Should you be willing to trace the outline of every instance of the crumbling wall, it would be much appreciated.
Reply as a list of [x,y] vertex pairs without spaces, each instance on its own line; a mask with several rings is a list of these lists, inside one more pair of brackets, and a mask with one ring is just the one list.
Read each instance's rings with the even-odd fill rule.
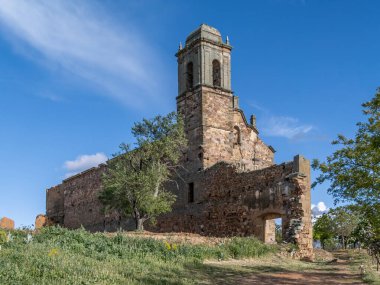
[[123,218],[115,212],[111,213],[104,213],[102,205],[98,198],[101,188],[101,177],[107,167],[103,164],[98,167],[95,167],[66,179],[61,184],[47,190],[47,217],[55,223],[65,227],[74,229],[83,227],[90,231],[115,231],[120,228],[127,229],[134,229],[133,225],[130,219]]
[[[175,183],[170,183],[166,186],[177,195],[177,200],[171,213],[160,216],[156,225],[148,229],[165,232],[192,232],[204,235],[219,236],[245,236],[254,235],[264,241],[271,241],[273,237],[273,224],[270,220],[277,218],[282,218],[284,240],[298,245],[299,249],[298,253],[300,257],[312,257],[312,232],[310,206],[310,168],[309,161],[300,156],[296,156],[292,162],[275,165],[255,171],[242,172],[234,165],[221,162],[203,171],[187,173]],[[58,197],[58,202],[50,201],[50,205],[62,205],[60,193],[64,193],[63,204],[64,219],[60,224],[69,228],[78,228],[82,226],[91,231],[115,231],[119,228],[128,229],[133,229],[134,225],[132,219],[123,219],[116,213],[105,215],[102,211],[102,206],[98,198],[101,187],[101,176],[105,169],[104,165],[65,180],[61,185],[51,188],[48,192],[52,191],[51,197]],[[54,208],[58,211],[49,211],[48,215],[50,219],[56,217],[60,210],[60,206]],[[189,184],[193,184],[193,201],[189,203]]]
[[15,228],[15,224],[13,220],[9,218],[5,217],[4,217],[0,219],[0,229],[13,230]]
[[64,188],[63,184],[61,184],[46,190],[46,214],[52,222],[52,223],[57,224],[63,225],[64,215]]
[[[186,177],[186,183],[194,183],[194,202],[186,203],[187,190],[179,194],[179,198],[174,210],[169,214],[161,216],[158,221],[157,229],[164,232],[177,231],[193,232],[205,235],[220,236],[245,236],[254,235],[264,241],[269,239],[265,230],[269,226],[267,221],[277,217],[282,218],[283,224],[283,237],[285,241],[297,244],[300,249],[299,253],[301,257],[312,257],[312,240],[310,206],[310,174],[307,173],[309,162],[302,157],[296,156],[293,162],[276,165],[252,172],[239,172],[235,166],[224,163],[220,163],[200,173]],[[179,188],[189,190],[183,181]]]

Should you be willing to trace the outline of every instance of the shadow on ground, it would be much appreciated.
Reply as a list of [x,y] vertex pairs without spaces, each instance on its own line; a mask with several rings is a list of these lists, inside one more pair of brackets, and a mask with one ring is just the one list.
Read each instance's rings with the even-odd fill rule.
[[[338,261],[332,263],[324,262],[314,263],[302,270],[295,268],[288,269],[286,264],[269,264],[261,265],[256,263],[252,264],[245,262],[241,264],[234,262],[232,266],[223,262],[219,263],[217,262],[210,264],[189,264],[186,266],[185,277],[183,272],[168,272],[140,280],[144,284],[190,284],[188,283],[208,285],[215,284],[223,285],[232,284],[241,285],[250,284],[270,285],[274,284],[291,285],[298,285],[303,284],[314,285],[321,284],[330,285],[351,284],[356,285],[363,284],[359,274],[349,269],[347,256],[337,254]],[[170,281],[172,275],[180,274],[180,281],[174,282]]]

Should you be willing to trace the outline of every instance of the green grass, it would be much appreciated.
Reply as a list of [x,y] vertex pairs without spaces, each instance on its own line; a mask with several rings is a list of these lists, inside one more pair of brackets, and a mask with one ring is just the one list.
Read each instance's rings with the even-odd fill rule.
[[353,269],[354,270],[358,270],[358,269],[360,265],[364,265],[365,269],[365,273],[363,277],[363,281],[370,284],[376,285],[380,285],[380,272],[376,271],[376,263],[373,263],[370,256],[367,254],[365,249],[360,250],[362,251],[354,250],[350,251],[350,255],[352,258],[352,262],[351,260],[350,264]]
[[259,257],[275,251],[275,247],[263,244],[254,238],[232,238],[216,246],[181,244],[175,245],[162,241],[138,237],[130,237],[120,234],[110,238],[101,233],[92,234],[82,230],[71,230],[55,227],[43,228],[38,234],[33,235],[31,241],[27,239],[28,231],[13,231],[11,239],[5,237],[4,232],[0,230],[0,284],[199,284],[191,272],[203,266],[202,262],[206,259],[219,259]]

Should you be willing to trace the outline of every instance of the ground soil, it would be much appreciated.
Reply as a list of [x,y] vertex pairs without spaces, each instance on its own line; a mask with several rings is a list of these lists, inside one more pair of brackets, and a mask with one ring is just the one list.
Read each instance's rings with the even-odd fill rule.
[[273,284],[294,285],[309,284],[307,285],[322,284],[328,285],[349,284],[364,284],[361,280],[359,268],[353,268],[350,264],[349,255],[345,252],[337,252],[333,254],[333,260],[329,261],[306,263],[298,261],[288,261],[279,257],[273,257],[269,259],[257,259],[240,261],[236,260],[224,261],[220,262],[212,261],[206,262],[209,271],[207,275],[213,277],[201,284],[256,284],[265,285]]
[[[263,257],[255,259],[218,261],[206,261],[199,267],[188,267],[188,273],[196,280],[201,280],[198,284],[216,284],[225,285],[230,284],[243,285],[247,284],[270,285],[274,284],[289,285],[302,285],[306,284],[311,285],[322,284],[326,285],[351,284],[359,285],[364,284],[360,275],[359,265],[354,266],[349,254],[347,251],[340,251],[332,253],[319,249],[315,249],[315,262],[307,262],[291,259],[288,254],[285,247],[278,254],[267,257]],[[221,238],[207,237],[196,234],[188,233],[154,233],[145,231],[143,232],[129,232],[123,233],[129,236],[147,237],[179,244],[202,244],[215,245],[225,241],[225,238]]]

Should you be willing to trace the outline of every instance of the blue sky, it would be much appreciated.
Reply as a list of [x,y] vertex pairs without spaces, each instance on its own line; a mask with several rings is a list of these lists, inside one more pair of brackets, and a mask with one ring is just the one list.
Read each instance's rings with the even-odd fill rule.
[[[130,128],[134,121],[175,110],[175,98],[177,94],[177,64],[174,56],[180,41],[184,42],[187,35],[203,22],[219,29],[224,39],[228,34],[232,47],[232,89],[240,98],[240,105],[247,115],[255,114],[262,139],[276,149],[276,162],[290,161],[298,153],[310,158],[323,159],[334,150],[330,144],[339,132],[351,137],[356,130],[355,123],[363,119],[360,104],[373,96],[380,83],[380,23],[378,19],[380,2],[375,0],[309,0],[225,1],[115,1],[38,1],[0,0],[0,215],[15,219],[17,226],[33,224],[36,215],[45,211],[45,190],[58,183],[67,176],[103,161],[117,151],[120,142],[131,142]],[[312,203],[324,202],[327,207],[333,207],[332,199],[326,193],[326,184],[312,190]]]

